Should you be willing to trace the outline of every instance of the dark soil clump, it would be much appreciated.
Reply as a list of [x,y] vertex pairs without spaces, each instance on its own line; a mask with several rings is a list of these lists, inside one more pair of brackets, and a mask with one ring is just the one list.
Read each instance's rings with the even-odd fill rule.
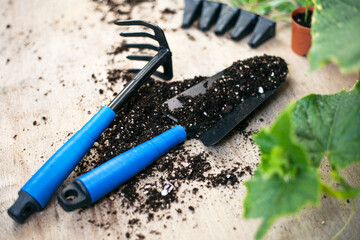
[[[235,158],[230,167],[221,167],[213,161],[214,157],[211,153],[200,151],[194,155],[188,148],[196,149],[198,146],[187,143],[178,145],[119,188],[110,193],[96,204],[111,207],[116,200],[116,205],[122,207],[117,211],[109,210],[108,215],[141,213],[146,215],[147,221],[159,220],[172,217],[159,214],[159,211],[170,209],[174,203],[184,204],[183,209],[177,207],[175,215],[186,214],[185,208],[189,208],[190,212],[196,213],[195,208],[191,209],[184,203],[183,196],[186,192],[182,185],[188,186],[196,181],[199,186],[190,188],[189,192],[193,198],[203,199],[203,189],[226,186],[235,188],[242,178],[252,172],[251,168],[256,166],[238,162]],[[149,79],[128,101],[118,113],[114,121],[98,140],[90,152],[85,157],[75,170],[77,177],[91,170],[112,158],[150,139],[171,128],[176,124],[163,113],[163,102],[205,79],[207,77],[195,77],[195,78],[182,81],[172,81],[168,82]],[[253,70],[245,67],[248,60],[236,63],[226,71],[227,76],[233,74],[248,75],[252,74],[257,78],[265,79],[263,75],[271,75],[270,70],[274,71],[275,76],[281,76],[286,77],[287,70],[285,62],[285,75],[281,74],[274,66],[283,62],[283,59],[265,56],[273,62],[259,60],[265,57],[253,58],[252,61],[259,61],[259,65],[250,65]],[[112,85],[120,81],[127,84],[133,76],[121,70],[108,70],[108,82]],[[245,130],[247,124],[243,123],[233,131],[241,134],[246,141],[250,139],[250,132]],[[130,218],[128,224],[131,228],[141,224],[139,218]],[[220,85],[214,85],[221,89],[222,84],[226,85],[226,81],[221,79]],[[274,86],[261,83],[264,89]],[[238,96],[232,91],[229,96]],[[101,223],[94,222],[95,225],[101,227]],[[126,233],[126,237],[130,237],[130,233]],[[241,71],[240,67],[246,69]]]
[[[131,14],[133,10],[133,6],[134,7],[139,4],[145,2],[155,2],[152,0],[93,0],[97,5],[97,10],[103,12],[103,16],[101,20],[105,21],[109,13],[111,13],[113,18],[114,17],[117,19],[126,20],[130,20],[131,18]],[[111,21],[108,23],[112,23],[115,21]]]
[[287,65],[283,59],[278,57],[264,55],[264,56],[251,58],[241,61],[234,62],[232,66],[226,69],[223,76],[219,79],[215,81],[205,94],[200,94],[194,97],[188,96],[179,96],[178,99],[182,102],[183,106],[172,111],[168,109],[167,113],[175,117],[181,126],[186,126],[191,136],[199,137],[203,131],[208,129],[226,114],[232,111],[234,107],[240,104],[250,97],[256,97],[268,90],[272,90],[278,87],[281,83],[285,81],[288,71]]
[[107,53],[110,55],[116,55],[125,51],[128,51],[128,47],[127,49],[126,44],[127,42],[126,41],[122,41],[120,45],[116,47],[114,51]]
[[308,11],[308,17],[306,22],[305,19],[305,13],[298,13],[293,16],[294,21],[301,25],[302,26],[309,28],[311,27],[312,16],[313,12],[312,11]]
[[133,74],[127,72],[119,69],[112,69],[107,72],[107,76],[108,82],[109,82],[113,85],[115,85],[117,81],[121,79],[124,83],[127,83],[132,80],[133,76]]
[[172,14],[170,15],[176,14],[176,10],[171,9],[167,8],[165,8],[162,12],[162,14]]

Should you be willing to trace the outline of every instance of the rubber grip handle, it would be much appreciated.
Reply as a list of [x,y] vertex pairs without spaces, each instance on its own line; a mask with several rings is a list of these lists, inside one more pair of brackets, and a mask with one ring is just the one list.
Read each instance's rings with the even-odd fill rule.
[[186,133],[184,128],[178,125],[171,129],[157,136],[150,140],[139,145],[132,149],[127,151],[112,159],[91,171],[83,175],[77,179],[83,184],[90,196],[93,203],[131,178],[153,162],[172,148],[182,142],[186,139]]
[[22,188],[21,190],[27,193],[31,196],[44,208],[47,203],[55,192],[68,176],[102,133],[114,119],[116,115],[112,109],[108,107],[102,107],[97,114],[96,114],[75,134],[40,168]]

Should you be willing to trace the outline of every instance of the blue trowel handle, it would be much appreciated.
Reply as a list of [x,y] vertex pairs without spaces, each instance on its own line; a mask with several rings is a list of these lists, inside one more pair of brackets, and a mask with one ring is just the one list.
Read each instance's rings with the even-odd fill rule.
[[102,107],[99,112],[95,115],[74,135],[41,167],[21,189],[19,193],[19,197],[13,206],[8,211],[9,215],[16,221],[21,223],[32,213],[40,210],[45,207],[45,206],[52,196],[63,182],[74,169],[79,162],[92,146],[101,134],[114,119],[116,115],[112,109],[108,107]]
[[183,127],[179,126],[176,126],[171,129],[146,142],[141,144],[130,150],[121,154],[89,172],[76,179],[76,180],[61,191],[58,196],[58,201],[65,211],[70,211],[92,204],[117,187],[124,183],[172,148],[182,142],[186,139],[186,133]]

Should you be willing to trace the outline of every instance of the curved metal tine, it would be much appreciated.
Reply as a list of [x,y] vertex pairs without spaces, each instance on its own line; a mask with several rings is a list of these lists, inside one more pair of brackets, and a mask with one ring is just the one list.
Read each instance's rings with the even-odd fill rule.
[[144,61],[150,61],[153,57],[154,56],[140,55],[130,55],[126,57],[131,60]]
[[132,26],[141,25],[147,27],[152,28],[157,25],[155,25],[150,23],[142,20],[119,20],[114,22],[116,23],[114,24],[121,26]]
[[126,72],[131,73],[137,73],[142,70],[140,69],[127,69]]
[[155,36],[155,35],[149,33],[145,31],[141,31],[143,32],[124,32],[120,33],[120,36],[127,37],[147,37],[152,39],[157,40]]
[[[148,34],[147,36],[141,35],[145,37],[150,37],[153,39],[158,41],[161,48],[162,47],[167,47],[168,49],[168,45],[166,39],[166,38],[162,29],[158,26],[145,21],[139,20],[119,20],[121,21],[116,21],[115,24],[123,26],[144,26],[152,29],[153,30],[155,35],[153,35],[147,32],[142,32]],[[140,36],[138,35],[128,35],[132,33],[128,33],[125,35],[129,36]],[[126,36],[121,34],[119,35]]]
[[145,49],[149,49],[157,51],[159,51],[159,47],[151,44],[143,44],[133,43],[129,43],[124,45],[125,48],[132,48]]

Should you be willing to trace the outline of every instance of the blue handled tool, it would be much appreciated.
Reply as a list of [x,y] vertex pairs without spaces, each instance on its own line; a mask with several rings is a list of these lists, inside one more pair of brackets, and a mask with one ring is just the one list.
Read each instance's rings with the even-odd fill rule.
[[[150,56],[128,56],[130,60],[150,61],[141,69],[130,69],[129,72],[138,73],[128,84],[112,101],[108,106],[104,107],[82,128],[74,135],[45,163],[19,191],[19,196],[15,203],[8,209],[8,213],[17,223],[23,223],[28,216],[37,211],[41,211],[59,187],[89,150],[100,135],[106,129],[116,116],[116,112],[120,109],[133,93],[153,74],[165,80],[169,80],[173,77],[171,53],[164,34],[161,28],[157,26],[147,22],[139,20],[131,20],[127,21],[118,21],[114,23],[123,26],[128,26],[135,25],[148,27],[154,31],[154,34],[146,32],[124,32],[119,35],[126,37],[148,37],[159,42],[159,46],[155,46],[150,44],[127,44],[126,47],[130,48],[151,49],[159,52],[154,57]],[[163,66],[164,72],[159,72],[156,71],[159,66]]]
[[[219,120],[209,128],[204,128],[201,122],[196,126],[177,126],[134,148],[110,160],[80,177],[62,190],[58,195],[58,201],[65,211],[70,211],[90,205],[134,176],[154,161],[173,147],[185,140],[187,135],[190,137],[195,128],[200,135],[199,139],[207,146],[215,145],[262,103],[272,95],[279,87],[283,83],[280,78],[280,84],[271,89],[267,89],[261,93],[252,97],[247,98],[236,106],[231,112],[226,114]],[[199,94],[204,94],[213,85],[216,80],[220,79],[225,75],[225,71],[221,71],[213,76],[204,80],[176,96],[163,103],[174,113],[174,110],[183,107],[182,97],[187,96],[194,97]],[[176,122],[179,122],[175,115],[172,115],[164,111],[168,116]]]
[[65,211],[70,211],[90,205],[98,200],[117,187],[123,184],[172,148],[182,142],[186,139],[186,133],[184,128],[178,125],[146,142],[139,145],[132,149],[127,151],[108,161],[100,166],[76,179],[58,194],[58,199],[59,203]]

